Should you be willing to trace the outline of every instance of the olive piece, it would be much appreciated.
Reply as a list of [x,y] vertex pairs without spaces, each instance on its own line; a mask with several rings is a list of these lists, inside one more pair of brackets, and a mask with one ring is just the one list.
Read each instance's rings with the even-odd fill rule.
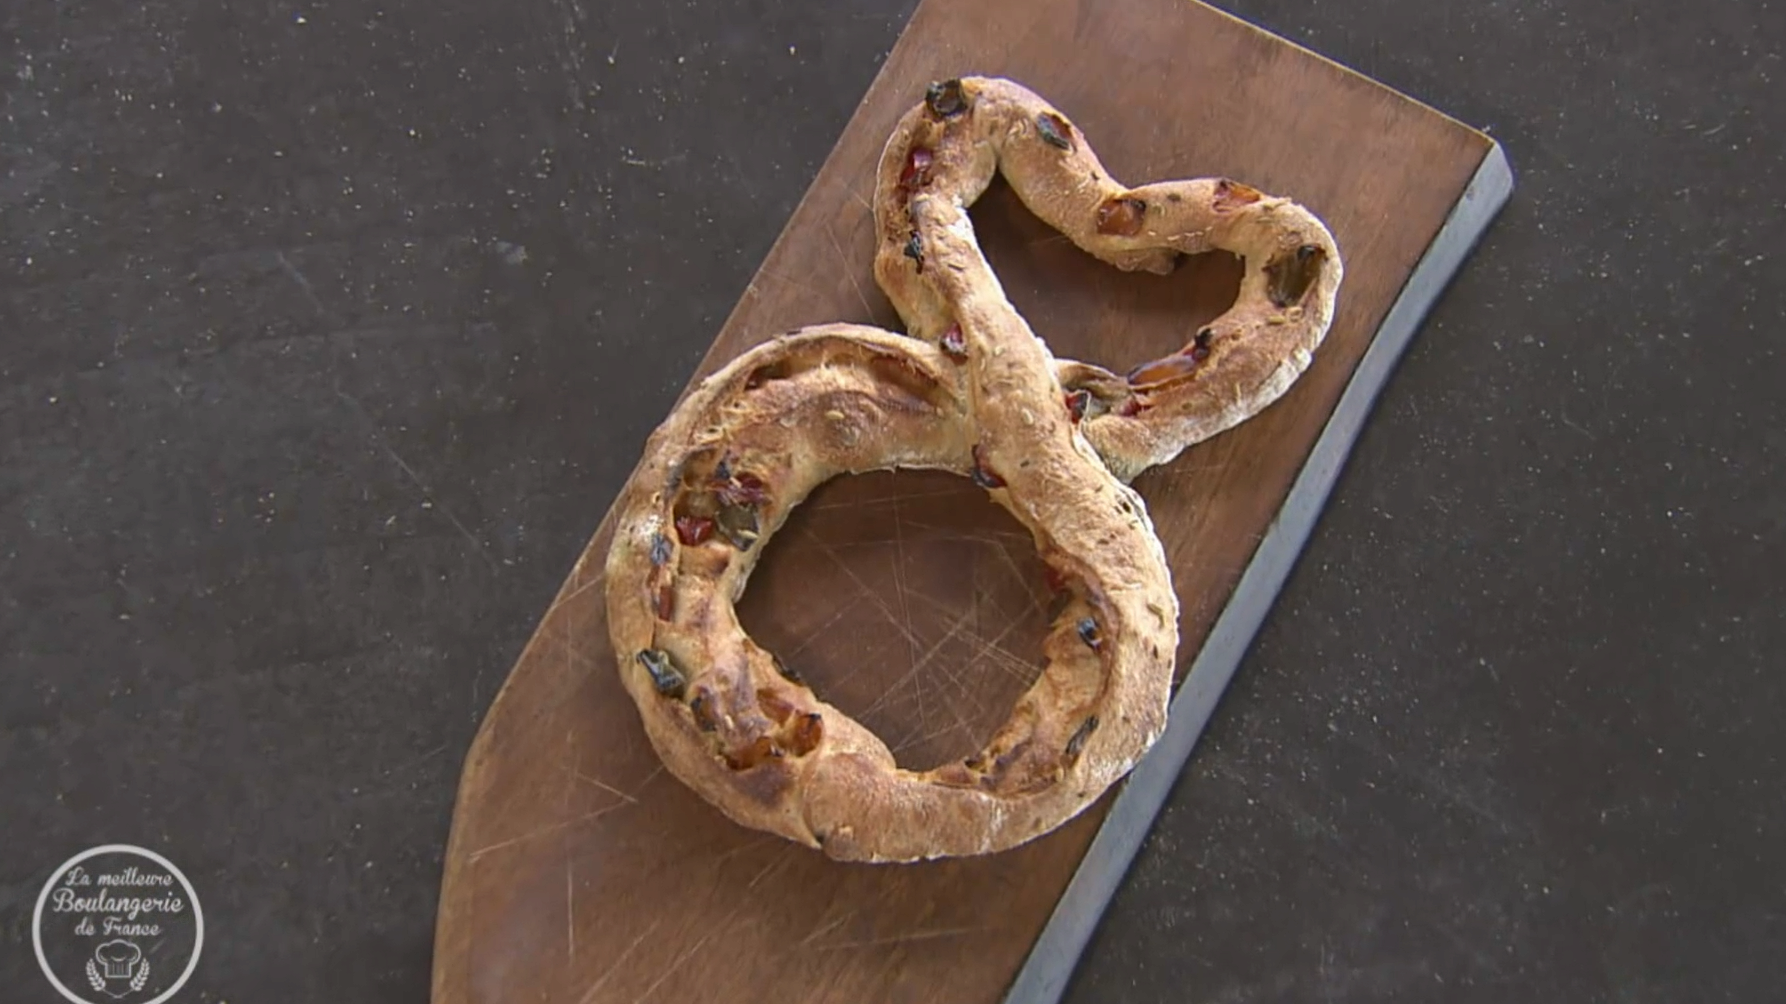
[[772,663],[777,672],[787,680],[798,685],[805,686],[805,681],[798,673],[785,665],[778,655],[770,653]]
[[663,650],[648,649],[638,652],[637,659],[651,676],[655,689],[663,696],[681,697],[687,685],[687,680],[683,673],[675,666],[669,654]]
[[1076,730],[1070,738],[1065,749],[1066,755],[1071,758],[1076,758],[1081,752],[1086,742],[1099,725],[1099,719],[1095,714],[1087,718]]
[[924,261],[922,239],[917,232],[913,230],[903,250],[903,254],[914,261],[918,272],[922,273]]
[[1099,626],[1094,618],[1087,617],[1078,621],[1077,632],[1081,640],[1088,646],[1095,650],[1101,647],[1102,638]]
[[1268,279],[1268,295],[1275,306],[1283,308],[1300,301],[1314,283],[1326,252],[1318,245],[1303,245],[1272,262],[1265,269]]
[[728,542],[741,551],[748,550],[760,536],[760,530],[757,512],[754,507],[742,505],[725,505],[720,509],[716,522],[719,532]]
[[1007,483],[1004,478],[992,471],[986,464],[983,457],[983,447],[977,443],[972,450],[973,463],[970,475],[975,484],[986,489],[993,489],[1005,487]]
[[1048,144],[1062,150],[1072,150],[1071,127],[1065,120],[1056,114],[1045,112],[1037,116],[1035,123],[1039,135]]
[[930,112],[940,118],[950,118],[966,110],[968,103],[960,80],[956,78],[931,84],[926,92],[926,105]]

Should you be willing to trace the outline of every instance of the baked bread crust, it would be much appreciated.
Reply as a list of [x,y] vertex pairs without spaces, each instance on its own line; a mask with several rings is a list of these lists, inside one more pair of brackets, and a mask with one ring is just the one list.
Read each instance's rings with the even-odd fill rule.
[[1168,274],[1184,256],[1219,250],[1242,257],[1245,270],[1234,306],[1190,335],[1181,350],[1119,376],[1094,364],[1061,359],[1056,374],[1083,421],[1083,432],[1113,472],[1125,481],[1261,411],[1281,396],[1307,368],[1330,326],[1344,268],[1333,236],[1317,217],[1302,206],[1223,177],[1165,181],[1130,189],[1114,179],[1098,159],[1084,133],[1056,108],[1022,85],[1000,78],[968,77],[932,85],[926,99],[902,116],[882,151],[872,203],[879,237],[873,274],[913,336],[939,344],[956,319],[945,297],[919,273],[922,248],[914,248],[906,204],[917,191],[934,195],[966,208],[1001,174],[1029,210],[1099,260],[1124,270]]
[[[611,640],[650,741],[670,772],[733,820],[853,861],[907,861],[995,852],[1022,844],[1072,819],[1131,769],[1164,729],[1178,637],[1178,606],[1165,556],[1141,498],[1125,483],[1137,473],[1263,408],[1297,377],[1326,330],[1339,277],[1338,254],[1324,228],[1301,208],[1221,178],[1125,189],[1108,178],[1075,128],[1033,94],[1009,81],[969,78],[938,84],[900,123],[882,158],[874,208],[882,237],[874,272],[910,328],[910,336],[854,324],[818,325],[775,338],[742,354],[693,389],[648,440],[640,464],[621,493],[605,585]],[[1028,529],[1065,595],[1044,643],[1045,669],[979,754],[924,772],[903,770],[880,738],[820,697],[745,634],[733,609],[760,554],[791,511],[818,485],[840,474],[899,468],[946,470],[972,479]],[[1001,170],[1034,212],[1116,267],[1167,271],[1181,254],[1222,247],[1248,259],[1238,304],[1179,353],[1120,377],[1087,363],[1056,360],[1008,300],[978,246],[966,208]]]
[[[1047,351],[1002,299],[966,233],[939,237],[940,253],[977,271],[963,305],[969,340],[967,371],[936,347],[876,329],[838,323],[784,335],[749,351],[697,386],[651,438],[639,470],[623,492],[606,574],[611,639],[653,745],[671,772],[738,823],[779,834],[843,860],[902,861],[1000,851],[1049,831],[1080,811],[1133,765],[1163,728],[1176,643],[1177,607],[1163,553],[1139,496],[1108,473],[1058,405]],[[974,478],[1034,533],[1042,554],[1070,593],[1043,646],[1048,665],[986,747],[975,756],[925,772],[901,770],[883,742],[791,675],[740,628],[733,608],[761,551],[795,505],[831,476],[897,467],[945,470]]]

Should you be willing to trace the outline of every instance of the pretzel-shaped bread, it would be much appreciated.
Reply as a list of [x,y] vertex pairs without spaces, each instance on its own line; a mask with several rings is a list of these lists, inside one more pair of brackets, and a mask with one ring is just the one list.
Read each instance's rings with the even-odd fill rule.
[[[1074,817],[1129,771],[1163,731],[1178,639],[1178,605],[1164,553],[1141,498],[1126,483],[1138,472],[1260,409],[1301,372],[1325,330],[1340,269],[1330,235],[1304,210],[1229,181],[1174,182],[1129,191],[1109,180],[1073,127],[1028,91],[1007,81],[969,78],[939,84],[902,120],[882,158],[874,211],[883,236],[874,271],[911,330],[906,336],[856,324],[823,324],[776,337],[745,352],[694,387],[652,435],[619,500],[605,583],[611,642],[651,743],[671,772],[735,822],[809,845],[838,860],[906,861],[994,852],[1023,844]],[[824,700],[740,627],[734,607],[759,556],[795,505],[836,475],[896,468],[945,470],[971,478],[1030,531],[1063,596],[1043,647],[1046,667],[980,753],[928,771],[903,770],[880,738]],[[1237,306],[1179,353],[1120,378],[1089,364],[1057,361],[1009,301],[978,245],[966,209],[1000,169],[1040,217],[1115,266],[1165,271],[1182,254],[1218,247],[1241,251],[1249,263]]]

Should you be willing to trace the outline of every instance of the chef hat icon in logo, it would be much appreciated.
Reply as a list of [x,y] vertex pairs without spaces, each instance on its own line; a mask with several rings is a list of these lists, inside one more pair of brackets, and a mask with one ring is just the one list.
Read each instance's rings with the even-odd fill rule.
[[86,964],[86,972],[89,982],[95,990],[113,997],[120,997],[141,989],[147,980],[150,967],[140,948],[132,942],[122,939],[101,943],[94,951],[94,958]]
[[108,980],[117,979],[130,979],[142,957],[141,949],[130,941],[118,939],[100,944],[95,951],[95,958],[103,968],[103,977]]

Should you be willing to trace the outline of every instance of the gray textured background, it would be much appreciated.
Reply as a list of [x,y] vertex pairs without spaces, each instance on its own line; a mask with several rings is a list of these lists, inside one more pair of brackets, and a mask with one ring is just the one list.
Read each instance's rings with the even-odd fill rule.
[[[8,0],[0,9],[0,974],[7,1000],[53,1002],[30,957],[30,910],[48,869],[88,845],[125,840],[162,850],[195,881],[213,933],[181,1001],[424,1001],[439,867],[460,759],[487,702],[656,423],[797,202],[911,10],[908,3],[528,0],[247,5]],[[1227,8],[1491,131],[1510,150],[1516,198],[1419,336],[1387,391],[1306,555],[1083,964],[1071,1001],[1762,1001],[1786,979],[1786,816],[1781,655],[1786,639],[1786,442],[1782,138],[1786,8],[1759,0],[1433,4],[1402,0],[1230,0]]]

